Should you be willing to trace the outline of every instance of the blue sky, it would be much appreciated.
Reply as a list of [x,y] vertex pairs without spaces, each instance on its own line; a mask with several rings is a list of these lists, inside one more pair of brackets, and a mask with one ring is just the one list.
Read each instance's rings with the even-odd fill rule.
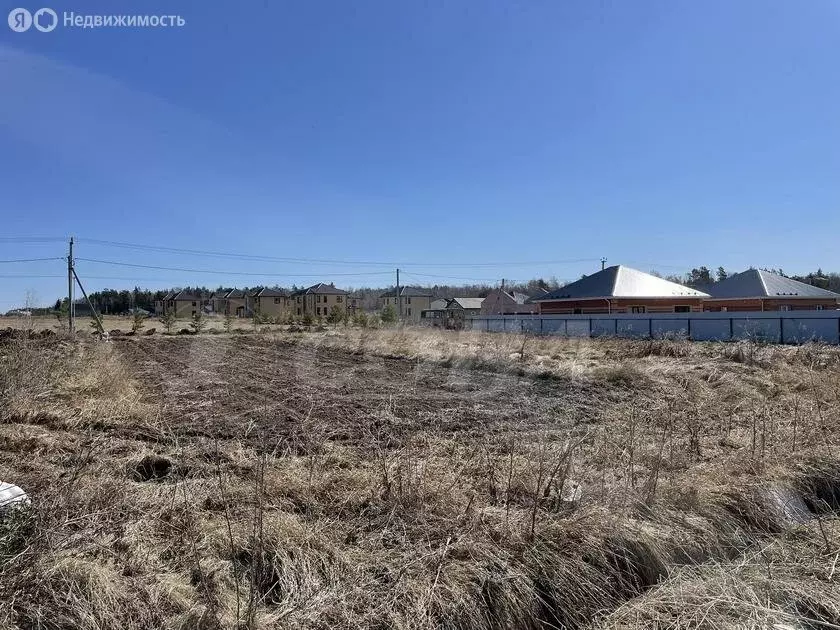
[[[49,5],[61,14],[181,14],[184,28],[58,28],[50,33],[15,33],[0,22],[0,237],[65,236],[272,257],[388,263],[377,265],[240,260],[147,252],[80,242],[78,257],[172,267],[272,275],[254,276],[139,269],[80,261],[78,269],[88,288],[204,284],[311,283],[321,279],[351,286],[389,284],[392,262],[403,266],[408,281],[549,277],[572,279],[599,268],[598,259],[676,274],[702,264],[740,270],[751,265],[781,267],[789,272],[840,268],[840,6],[834,1],[575,1],[481,2],[467,1],[241,2],[235,3],[87,0]],[[61,260],[22,265],[0,264],[0,311],[20,303],[28,290],[45,303],[65,291],[62,278],[7,277],[62,274]],[[63,243],[24,244],[0,241],[0,259],[62,255]],[[25,0],[5,1],[3,17],[14,7],[39,8]]]

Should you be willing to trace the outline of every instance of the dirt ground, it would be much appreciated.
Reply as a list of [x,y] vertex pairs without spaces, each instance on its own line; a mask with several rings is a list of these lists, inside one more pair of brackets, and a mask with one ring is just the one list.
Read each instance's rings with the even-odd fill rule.
[[62,338],[7,340],[1,344],[0,476],[27,489],[34,507],[19,527],[0,527],[0,587],[12,602],[0,615],[6,627],[93,628],[467,628],[804,627],[808,623],[840,624],[840,592],[834,576],[840,533],[832,514],[840,504],[840,464],[835,457],[840,416],[840,351],[832,348],[551,339],[438,331],[349,329],[324,332],[115,337],[110,343]]

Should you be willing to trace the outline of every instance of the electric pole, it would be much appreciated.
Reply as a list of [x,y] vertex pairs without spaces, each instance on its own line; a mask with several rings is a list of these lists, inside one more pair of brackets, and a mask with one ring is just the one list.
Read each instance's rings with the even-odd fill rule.
[[399,270],[397,267],[396,272],[396,282],[397,314],[397,318],[401,320],[401,298],[400,291]]
[[606,269],[605,268],[605,263],[607,262],[607,258],[606,257],[602,257],[600,260],[602,266],[602,270]]
[[67,259],[68,263],[68,293],[67,297],[68,303],[68,326],[70,334],[74,333],[75,324],[74,319],[73,291],[74,283],[74,276],[73,243],[73,237],[70,237],[69,244],[69,251]]

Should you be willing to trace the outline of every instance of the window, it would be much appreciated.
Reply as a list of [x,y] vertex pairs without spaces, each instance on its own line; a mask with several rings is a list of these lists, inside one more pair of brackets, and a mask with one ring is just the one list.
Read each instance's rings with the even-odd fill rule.
[[276,304],[280,304],[281,302],[281,298],[279,297],[275,297],[274,299],[274,303]]
[[580,308],[574,308],[573,310],[573,314],[582,314],[582,309]]
[[299,308],[297,308],[297,313],[296,313],[299,317],[301,314],[301,309]]
[[192,307],[196,307],[197,305],[195,301],[192,302]]
[[196,310],[192,310],[192,316],[195,317],[197,313]]
[[343,296],[337,296],[336,298],[336,302],[338,303],[342,303],[343,299]]
[[646,307],[644,306],[631,306],[631,313],[646,313]]
[[[301,303],[301,299],[299,295],[297,298],[297,303],[299,304]],[[299,308],[298,311],[300,310]]]
[[674,307],[674,312],[677,313],[687,313],[691,311],[691,307],[687,305],[678,305]]
[[825,306],[823,305],[815,305],[815,310],[825,310]]
[[406,298],[406,303],[410,305],[411,303],[411,298],[409,297]]
[[317,307],[316,312],[316,313],[319,317],[321,314],[321,308],[319,307]]
[[407,311],[407,315],[410,316],[411,316],[411,308],[408,308]]
[[780,305],[779,308],[780,311],[791,311],[791,306],[789,305]]

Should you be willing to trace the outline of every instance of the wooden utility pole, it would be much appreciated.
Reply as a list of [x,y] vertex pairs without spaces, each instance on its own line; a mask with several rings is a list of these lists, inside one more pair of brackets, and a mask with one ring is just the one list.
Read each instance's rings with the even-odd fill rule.
[[74,333],[75,327],[75,316],[73,303],[74,271],[73,248],[74,241],[72,236],[70,237],[69,244],[69,251],[67,259],[68,263],[68,293],[67,297],[68,303],[68,326],[70,334]]
[[399,270],[397,267],[396,272],[396,290],[397,312],[397,318],[401,320],[401,298],[400,291]]

